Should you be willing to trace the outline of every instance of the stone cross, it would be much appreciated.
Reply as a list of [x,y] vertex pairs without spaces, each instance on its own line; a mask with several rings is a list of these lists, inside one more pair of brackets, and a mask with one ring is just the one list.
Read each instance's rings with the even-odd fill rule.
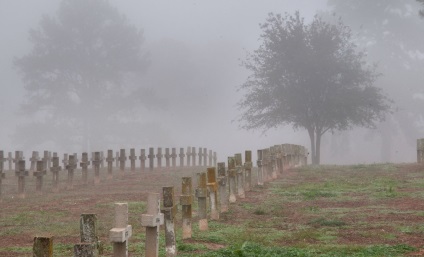
[[28,170],[25,170],[25,160],[21,160],[18,162],[18,166],[16,171],[15,172],[15,176],[19,177],[18,178],[18,197],[21,198],[25,198],[25,176],[28,176],[29,174]]
[[172,148],[172,152],[171,156],[172,160],[172,167],[175,171],[176,165],[176,159],[177,157],[176,148]]
[[94,160],[92,162],[94,170],[94,184],[96,185],[100,184],[100,161],[101,163],[100,156],[100,152],[95,152],[94,155]]
[[8,170],[11,171],[12,171],[12,164],[13,160],[12,153],[10,152],[8,152],[8,158],[7,156],[8,166]]
[[50,167],[49,164],[49,151],[45,150],[43,153],[43,157],[42,159],[44,163],[46,171],[47,169],[48,171]]
[[191,151],[191,147],[189,147],[191,146],[187,147],[187,153],[186,151],[187,159],[186,157],[187,162],[186,166],[189,167],[191,166],[191,154],[192,156]]
[[139,155],[140,162],[140,166],[141,172],[144,172],[145,170],[145,159],[146,161],[145,149],[141,149],[140,152],[140,157]]
[[141,221],[142,226],[146,227],[145,255],[147,257],[158,257],[159,249],[159,233],[160,225],[164,224],[164,215],[160,211],[160,199],[158,193],[148,193],[147,210],[147,214],[142,214]]
[[417,139],[417,163],[424,163],[424,138],[422,139]]
[[34,151],[33,150],[32,155],[30,159],[31,164],[30,169],[30,171],[35,171],[36,167],[36,163],[39,159],[39,156],[38,151]]
[[245,190],[250,192],[252,183],[251,180],[252,161],[252,155],[251,151],[247,150],[245,152],[245,161],[244,165],[245,175]]
[[24,159],[21,156],[21,151],[15,151],[15,159],[14,157],[13,161],[15,165],[15,172],[19,170],[19,161]]
[[149,156],[148,154],[149,162],[149,170],[152,171],[153,171],[154,167],[154,159],[155,157],[154,152],[154,148],[150,147],[152,148],[149,148]]
[[257,159],[258,157],[257,164],[258,168],[257,179],[257,185],[262,186],[264,185],[264,177],[263,179],[264,173],[264,168],[262,164],[263,164],[263,150],[257,150]]
[[130,154],[129,158],[131,167],[131,172],[135,173],[135,163],[137,159],[137,156],[135,154],[135,149],[133,148],[130,149]]
[[82,158],[80,164],[81,169],[82,167],[82,177],[83,183],[85,186],[88,182],[88,167],[90,164],[89,157],[88,159],[88,154],[87,152],[83,152],[82,154]]
[[[53,257],[53,236],[49,235],[47,236],[35,236],[33,242],[33,257]],[[44,166],[44,162],[42,165]]]
[[192,215],[192,178],[190,177],[183,177],[182,180],[182,193],[180,197],[180,203],[182,207],[182,239],[188,239],[192,237],[192,227],[191,223]]
[[198,200],[198,209],[199,225],[199,229],[200,231],[204,231],[208,230],[207,209],[207,199],[208,193],[207,188],[206,173],[204,172],[200,172],[202,173],[197,173],[197,177],[198,183],[196,190],[196,196]]
[[69,160],[67,166],[66,164],[66,168],[68,172],[68,178],[67,183],[68,189],[73,189],[74,185],[73,184],[74,172],[75,168],[76,170],[77,164],[75,161],[75,156],[73,155],[69,155]]
[[65,168],[66,168],[69,163],[69,159],[68,154],[64,154],[63,160],[62,161],[64,169]]
[[170,159],[171,157],[170,150],[169,148],[165,148],[165,155],[164,155],[166,163],[166,168],[169,169],[170,169]]
[[195,167],[196,165],[196,148],[194,147],[193,146],[191,151],[192,153],[192,166]]
[[128,224],[128,203],[115,203],[115,227],[109,231],[109,239],[113,244],[113,257],[128,257],[128,240],[132,235],[132,226]]
[[[74,245],[74,257],[86,257],[97,256],[102,253],[101,251],[100,242],[97,235],[97,214],[81,214],[80,219],[80,243]],[[100,158],[100,153],[99,156]]]
[[208,166],[207,163],[207,159],[208,155],[207,152],[207,148],[203,148],[203,158],[204,158],[203,162],[204,166]]
[[33,172],[33,176],[37,177],[36,178],[36,192],[41,194],[42,192],[43,181],[43,177],[46,173],[46,170],[44,166],[44,162],[42,161],[37,161],[36,169],[37,170]]
[[217,208],[218,202],[217,189],[218,189],[216,181],[216,168],[214,167],[211,167],[207,168],[207,176],[208,182],[207,184],[209,195],[210,204],[211,216],[210,215],[211,220],[219,220],[219,215],[218,206]]
[[162,148],[158,147],[157,153],[156,155],[158,167],[160,170],[162,167],[162,158],[163,156],[162,152]]
[[177,256],[176,239],[175,234],[175,230],[174,219],[177,213],[178,207],[175,202],[174,193],[174,187],[170,186],[171,187],[163,187],[163,204],[164,208],[162,210],[163,215],[164,213],[165,234],[166,256],[170,257]]
[[59,190],[59,172],[61,169],[61,167],[59,165],[59,158],[57,157],[53,157],[52,160],[52,167],[50,170],[52,173],[53,192],[58,192]]
[[184,167],[184,158],[185,156],[184,152],[184,148],[180,148],[179,159],[180,157],[180,167]]
[[237,172],[235,164],[235,158],[233,157],[228,157],[228,164],[229,190],[229,202],[231,203],[235,203],[237,199],[236,198],[235,191],[236,193],[236,182]]
[[208,158],[209,162],[208,161],[208,166],[213,167],[211,166],[215,166],[216,165],[212,165],[213,156],[212,151],[213,150],[209,150]]
[[199,147],[198,158],[198,162],[199,166],[202,166],[203,154],[202,149],[203,148]]
[[221,162],[219,163],[218,164],[218,184],[219,188],[220,204],[220,211],[223,212],[227,212],[228,210],[229,202],[227,186],[228,183],[228,179],[225,168],[225,162]]
[[240,153],[238,153],[236,154],[235,155],[236,174],[237,178],[237,193],[238,197],[242,199],[245,198],[244,183],[244,171],[242,163],[242,154]]
[[120,154],[119,158],[120,166],[120,171],[121,175],[124,174],[125,170],[125,163],[127,159],[125,152],[125,149],[120,149]]
[[107,156],[106,160],[107,164],[108,178],[109,179],[111,179],[113,176],[113,163],[115,159],[113,156],[113,150],[108,150],[107,152]]

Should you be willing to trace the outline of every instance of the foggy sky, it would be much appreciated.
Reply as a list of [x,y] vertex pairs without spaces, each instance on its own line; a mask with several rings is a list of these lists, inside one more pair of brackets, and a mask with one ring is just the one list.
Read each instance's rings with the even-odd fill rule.
[[[217,151],[220,161],[225,161],[227,156],[246,150],[255,151],[272,145],[286,143],[300,144],[310,148],[308,134],[302,130],[294,132],[291,127],[271,130],[264,134],[260,131],[255,132],[240,130],[237,123],[231,121],[237,118],[236,104],[242,95],[237,89],[246,79],[247,73],[240,65],[240,59],[244,59],[246,51],[253,51],[260,45],[258,40],[260,33],[259,24],[264,22],[269,12],[281,13],[299,11],[307,21],[318,11],[327,9],[326,0],[224,1],[150,1],[130,0],[122,1],[114,0],[110,3],[117,7],[120,12],[128,17],[129,23],[143,29],[145,40],[145,49],[151,52],[153,61],[146,74],[145,83],[156,84],[155,89],[166,102],[172,105],[169,109],[152,113],[150,119],[158,123],[167,134],[166,139],[153,146],[172,147],[184,147],[188,146],[203,147]],[[60,0],[14,1],[0,0],[0,29],[2,36],[0,43],[0,69],[1,85],[0,102],[2,126],[0,126],[0,149],[7,151],[16,150],[10,137],[16,125],[23,120],[16,115],[24,97],[23,85],[12,63],[14,57],[21,57],[30,51],[31,45],[28,41],[28,29],[37,27],[43,14],[54,15],[59,5]],[[196,72],[199,89],[192,89],[206,106],[193,106],[189,103],[170,98],[178,94],[178,88],[172,88],[172,81],[156,82],[155,72],[162,70],[173,73],[165,67],[168,55],[164,55],[159,46],[172,44],[180,51],[190,54],[194,67],[204,67],[211,71],[203,73],[201,68]],[[355,152],[349,156],[342,156],[338,150],[325,150],[327,145],[342,149],[348,147],[326,135],[323,140],[322,163],[380,162],[378,150],[365,154],[362,150]],[[395,157],[394,161],[413,161],[415,157],[415,149],[408,149],[405,155]],[[123,145],[117,146],[105,145],[102,150],[112,147],[125,147],[148,148],[143,145]],[[78,149],[60,149],[59,151],[82,152]],[[207,81],[217,81],[216,85],[209,85]],[[141,133],[133,137],[149,137]],[[41,149],[25,149],[28,153],[32,150],[45,150]],[[181,111],[187,115],[180,115]],[[199,108],[198,112],[192,110]]]

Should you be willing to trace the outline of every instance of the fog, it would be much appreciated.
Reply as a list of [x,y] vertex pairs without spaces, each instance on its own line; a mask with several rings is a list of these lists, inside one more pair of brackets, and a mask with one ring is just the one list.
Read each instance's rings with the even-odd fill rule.
[[[106,138],[96,136],[89,146],[77,140],[67,140],[68,130],[59,131],[64,140],[44,140],[43,144],[31,139],[42,134],[43,127],[34,126],[26,135],[16,134],[17,128],[21,125],[44,117],[28,117],[21,114],[20,107],[26,100],[23,81],[13,64],[14,57],[21,57],[31,52],[32,44],[28,40],[28,33],[31,28],[37,28],[43,15],[55,16],[60,4],[59,0],[15,1],[0,0],[0,28],[3,34],[0,43],[0,71],[1,83],[0,104],[2,125],[0,129],[0,151],[25,150],[27,158],[31,150],[47,150],[65,152],[76,152],[124,148],[171,147],[206,147],[217,152],[219,161],[225,161],[226,157],[245,150],[256,150],[283,143],[299,144],[310,148],[308,133],[301,129],[296,131],[289,126],[264,131],[246,131],[239,128],[237,103],[244,93],[237,90],[250,73],[241,66],[241,62],[246,56],[246,52],[254,51],[260,44],[259,37],[261,33],[259,24],[264,22],[269,12],[279,13],[299,11],[306,21],[311,20],[315,14],[333,10],[326,0],[224,1],[168,1],[114,0],[108,1],[127,17],[129,23],[143,30],[144,39],[143,48],[149,56],[150,63],[144,73],[128,82],[132,87],[141,89],[140,105],[125,111],[114,125],[97,120],[96,134],[108,133]],[[418,111],[424,98],[419,88],[413,86],[402,100],[396,99],[397,90],[388,89],[390,96],[395,99],[401,111],[400,116],[414,115],[413,120],[421,120],[421,124],[407,124],[411,119],[405,120],[405,127],[409,127],[415,132],[405,133],[406,129],[393,129],[387,132],[384,128],[398,126],[388,121],[375,130],[361,128],[343,132],[328,133],[322,138],[322,163],[334,163],[413,162],[416,158],[415,139],[422,132],[422,118]],[[385,81],[398,79],[397,85],[413,84],[424,80],[419,74],[408,76],[405,72],[398,76],[383,77],[379,85],[385,87]],[[379,60],[383,54],[371,57],[370,61],[377,61],[383,68],[388,60]],[[403,105],[413,97],[420,103],[416,107]],[[412,57],[422,64],[422,58],[415,52]],[[110,102],[118,109],[121,103]],[[391,138],[387,142],[381,134]],[[16,137],[27,137],[23,141]],[[142,124],[136,126],[134,122]]]

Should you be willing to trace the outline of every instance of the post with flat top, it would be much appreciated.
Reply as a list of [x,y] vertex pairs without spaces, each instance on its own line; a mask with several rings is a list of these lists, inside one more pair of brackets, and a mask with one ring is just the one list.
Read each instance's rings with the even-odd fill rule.
[[180,148],[179,159],[180,157],[180,163],[179,161],[180,167],[184,167],[184,159],[185,155],[184,152],[184,148]]
[[148,154],[149,162],[149,170],[152,171],[153,171],[154,167],[154,159],[155,157],[154,152],[154,148],[150,147],[152,148],[149,148],[149,156]]
[[186,151],[187,159],[186,157],[187,162],[186,166],[189,167],[191,166],[191,147],[189,147],[191,146],[187,147],[187,153]]
[[217,164],[217,154],[215,151],[213,154],[213,160],[214,164],[212,165],[216,166]]
[[135,173],[135,163],[137,158],[135,154],[135,149],[133,148],[130,149],[130,154],[129,158],[131,167],[131,172],[134,173]]
[[198,187],[197,185],[196,192],[196,196],[198,200],[198,209],[199,225],[199,229],[200,231],[204,231],[208,230],[207,209],[207,198],[208,194],[207,189],[207,184],[206,173],[204,172],[200,172],[202,173],[197,173]]
[[103,169],[104,168],[104,164],[105,160],[104,153],[103,151],[100,151],[100,168]]
[[220,204],[220,211],[223,212],[227,212],[229,203],[227,186],[228,182],[228,179],[225,168],[225,162],[222,162],[218,163],[218,184],[219,188]]
[[109,239],[113,244],[113,257],[128,257],[128,241],[132,234],[132,226],[128,224],[128,203],[115,203],[115,227],[109,231]]
[[82,167],[82,177],[83,183],[84,185],[88,184],[88,167],[90,163],[89,159],[88,158],[88,154],[87,152],[83,152],[82,154],[82,158],[80,164],[81,169]]
[[162,167],[162,156],[163,158],[162,149],[161,147],[158,147],[157,152],[157,156],[156,154],[158,168],[161,169]]
[[270,147],[270,152],[271,170],[271,175],[272,179],[277,179],[277,163],[276,152],[276,148],[273,146]]
[[13,161],[12,154],[11,152],[8,152],[8,158],[7,156],[8,166],[8,171],[12,171],[12,165]]
[[106,157],[107,167],[108,179],[112,179],[113,177],[113,163],[115,159],[113,156],[113,150],[108,150],[107,153],[107,159]]
[[75,160],[75,156],[73,155],[69,155],[69,162],[66,168],[68,171],[68,189],[73,189],[74,185],[73,182],[74,174],[74,170],[75,170],[77,166]]
[[203,154],[202,149],[203,148],[199,147],[198,158],[199,161],[198,162],[199,166],[202,166]]
[[166,256],[169,257],[177,256],[176,242],[175,235],[175,231],[174,218],[177,213],[178,207],[175,203],[174,192],[174,187],[163,187],[163,204],[164,208],[162,210],[163,215],[164,213],[165,234]]
[[[33,242],[33,257],[53,257],[53,236],[49,235],[45,235],[47,236],[35,236]],[[41,164],[44,166],[44,163]]]
[[46,151],[43,152],[43,156],[42,161],[44,161],[45,169],[49,169],[48,163],[49,161],[49,151],[44,150]]
[[96,185],[100,184],[100,161],[100,152],[95,152],[94,155],[94,159],[92,163],[93,163],[94,171],[94,184]]
[[192,166],[195,167],[196,165],[196,148],[194,147],[193,146],[191,150],[192,154]]
[[15,176],[19,177],[18,178],[18,197],[21,198],[25,198],[25,176],[27,176],[29,175],[28,170],[25,170],[25,160],[21,160],[18,162],[17,171],[15,171]]
[[102,252],[100,245],[101,245],[97,235],[97,218],[96,214],[81,214],[80,219],[80,236],[81,240],[80,243],[74,245],[74,257],[90,257],[99,256]]
[[140,159],[140,168],[141,172],[144,172],[145,170],[145,159],[146,161],[145,149],[141,149],[140,152],[139,161]]
[[208,166],[213,167],[211,166],[215,166],[216,165],[212,165],[213,155],[212,150],[209,150],[208,159],[209,163],[208,161]]
[[240,153],[236,154],[235,155],[235,159],[237,182],[237,193],[238,197],[242,199],[245,198],[244,183],[244,168],[242,162],[242,154]]
[[48,153],[47,165],[47,169],[45,170],[50,170],[51,167],[52,153],[50,150]]
[[52,190],[54,192],[58,192],[59,190],[59,172],[61,169],[61,167],[59,165],[59,157],[53,157],[52,160],[52,167],[50,170],[52,173],[52,185],[53,183]]
[[246,150],[245,153],[245,161],[244,165],[245,175],[245,190],[250,192],[252,183],[251,180],[252,161],[252,154],[250,150]]
[[235,191],[236,193],[236,182],[237,172],[235,164],[235,158],[233,157],[228,157],[228,168],[229,186],[229,202],[231,203],[235,203],[237,199],[236,198]]
[[123,175],[124,175],[125,171],[125,163],[127,159],[125,152],[125,149],[120,149],[120,154],[119,158],[120,166],[120,174]]
[[[204,166],[208,166],[207,161],[208,156],[207,152],[207,148],[203,148],[203,157],[204,161],[203,159]],[[209,166],[211,166],[210,164]]]
[[15,157],[13,158],[13,162],[15,166],[15,171],[16,173],[19,169],[19,162],[21,159],[20,155],[20,151],[15,151]]
[[171,156],[170,154],[170,150],[169,148],[165,148],[165,153],[164,158],[165,156],[166,169],[169,170],[170,168],[170,160]]
[[417,139],[417,163],[424,163],[424,138],[422,139]]
[[257,150],[257,158],[258,156],[257,164],[258,168],[257,175],[257,185],[262,186],[264,185],[263,177],[264,171],[263,164],[262,166],[263,160],[263,150]]
[[180,203],[182,206],[182,239],[188,239],[192,237],[192,227],[191,223],[192,215],[192,178],[190,177],[183,177],[182,180],[182,194],[180,197]]
[[272,176],[272,170],[270,154],[270,149],[268,148],[264,149],[263,150],[263,157],[264,175],[264,181],[267,182],[271,180]]
[[207,169],[207,177],[208,181],[207,185],[209,193],[210,204],[211,216],[210,215],[211,220],[219,220],[219,212],[217,207],[218,203],[217,194],[216,171],[216,167],[210,167],[208,168]]
[[160,199],[158,193],[148,193],[147,210],[147,214],[142,214],[141,221],[142,226],[146,227],[145,255],[147,257],[158,257],[159,249],[159,233],[160,225],[164,224],[164,215],[160,211]]
[[34,151],[33,150],[32,155],[30,159],[31,164],[30,168],[30,172],[31,170],[32,172],[36,170],[36,164],[39,159],[39,156],[38,151]]
[[68,154],[64,154],[63,161],[62,159],[63,167],[65,168],[66,170],[66,168],[69,163],[69,159]]
[[33,172],[33,176],[37,177],[36,178],[36,193],[41,194],[42,192],[43,181],[43,177],[46,173],[46,169],[45,169],[43,161],[37,161],[36,169],[37,170]]
[[177,157],[176,148],[172,148],[171,159],[172,157],[172,169],[175,170],[176,168],[176,159]]

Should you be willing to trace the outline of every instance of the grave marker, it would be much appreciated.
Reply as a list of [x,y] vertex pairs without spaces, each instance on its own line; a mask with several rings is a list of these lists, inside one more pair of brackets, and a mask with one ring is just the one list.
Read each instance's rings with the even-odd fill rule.
[[135,154],[135,149],[133,148],[130,149],[130,154],[129,158],[131,167],[131,172],[134,173],[135,173],[135,163],[137,159],[137,156]]
[[170,169],[170,159],[171,157],[169,149],[170,150],[169,148],[165,148],[165,152],[166,168],[169,169]]
[[216,167],[211,167],[207,168],[207,177],[208,181],[207,185],[209,193],[210,206],[211,212],[211,220],[219,220],[219,212],[217,207],[218,203],[217,194],[216,171]]
[[66,168],[68,172],[68,178],[67,185],[68,189],[73,189],[74,185],[73,183],[74,173],[75,168],[76,170],[77,165],[75,161],[75,156],[73,155],[69,155],[68,165],[67,163]]
[[25,170],[25,160],[19,160],[18,163],[17,171],[15,171],[15,176],[19,177],[18,178],[18,197],[21,198],[25,198],[25,177],[29,175],[28,170]]
[[158,147],[157,155],[156,155],[158,167],[160,170],[162,167],[162,159],[163,155],[162,152],[162,148]]
[[191,224],[192,214],[192,178],[190,177],[183,177],[182,180],[182,194],[180,197],[180,203],[182,206],[182,227],[183,233],[182,237],[183,239],[187,239],[192,237],[192,228]]
[[119,153],[117,150],[116,154],[115,161],[116,168],[119,168]]
[[149,170],[152,171],[153,171],[154,167],[154,159],[155,157],[154,152],[154,148],[150,147],[152,148],[149,148],[149,156],[148,154],[149,162]]
[[0,203],[2,200],[2,181],[5,177],[4,166],[4,162],[6,159],[4,157],[4,151],[0,151]]
[[227,212],[228,210],[229,200],[227,187],[228,181],[228,179],[225,168],[225,162],[221,162],[219,163],[218,164],[218,182],[219,188],[220,204],[220,208],[221,212]]
[[59,165],[59,158],[57,157],[53,157],[52,160],[52,167],[50,170],[52,173],[52,180],[53,186],[52,188],[53,192],[58,192],[59,190],[59,172],[61,169],[61,167]]
[[187,159],[186,157],[187,163],[187,165],[185,166],[190,167],[191,165],[191,147],[189,147],[191,146],[187,147],[187,153],[186,151]]
[[140,166],[141,172],[144,172],[145,170],[145,162],[146,158],[145,153],[145,149],[141,149],[140,152],[140,158],[139,156],[140,162]]
[[125,152],[125,149],[120,149],[120,154],[119,158],[120,166],[120,174],[123,175],[125,171],[125,163],[127,159]]
[[64,154],[63,161],[62,159],[63,167],[65,168],[66,170],[66,168],[69,163],[69,161],[68,154]]
[[132,234],[132,226],[128,224],[128,203],[115,203],[115,227],[109,231],[109,239],[113,244],[113,257],[128,257],[128,241]]
[[263,162],[263,150],[257,150],[257,159],[258,157],[257,164],[258,168],[257,179],[257,185],[262,186],[264,185],[263,175],[264,173],[264,168],[262,164]]
[[[74,257],[86,257],[97,256],[102,253],[100,242],[97,235],[97,218],[96,214],[81,214],[80,219],[80,243],[74,245]],[[100,152],[99,155],[100,158]]]
[[199,147],[198,158],[199,161],[198,162],[199,166],[202,166],[203,154],[202,149],[203,148]]
[[7,156],[8,166],[8,170],[11,171],[12,171],[12,161],[13,163],[12,153],[10,152],[8,152],[8,158]]
[[41,194],[42,192],[43,181],[43,177],[46,173],[46,170],[44,166],[44,162],[42,161],[37,161],[36,169],[37,170],[33,172],[33,176],[37,177],[36,178],[36,192]]
[[212,165],[216,166],[217,164],[217,154],[215,151],[213,154],[213,160],[214,164]]
[[171,156],[172,160],[172,167],[175,171],[176,165],[176,156],[177,158],[176,148],[172,148],[172,152]]
[[235,155],[235,159],[237,182],[237,193],[238,197],[242,199],[245,198],[244,183],[244,171],[242,163],[242,154],[240,153],[236,154]]
[[50,170],[49,169],[49,151],[45,150],[43,153],[43,157],[42,160],[44,163],[45,170],[46,169]]
[[177,252],[175,234],[175,230],[174,219],[178,209],[175,203],[174,194],[174,187],[163,187],[163,203],[164,207],[162,210],[163,215],[164,213],[165,234],[166,256],[170,257],[177,256]]
[[[53,236],[49,235],[50,236],[35,236],[33,242],[33,257],[53,257]],[[43,167],[44,169],[44,164],[41,160]]]
[[235,165],[235,158],[233,157],[228,157],[228,168],[229,186],[229,202],[231,203],[235,203],[237,199],[236,198],[235,191],[236,193],[236,183],[237,171]]
[[191,150],[192,154],[192,166],[195,167],[196,165],[196,148],[194,147],[193,146]]
[[198,185],[196,189],[196,193],[195,193],[198,200],[198,209],[199,225],[199,229],[200,231],[204,231],[208,230],[207,209],[207,199],[206,199],[208,195],[206,177],[206,173],[204,172],[200,172],[202,173],[197,173],[197,175]]
[[32,172],[35,171],[37,162],[39,160],[39,156],[38,151],[34,151],[33,150],[32,155],[30,159],[31,164],[30,168],[30,172],[31,170]]
[[207,166],[207,156],[208,158],[207,152],[207,148],[203,148],[203,155],[204,161],[203,159],[204,166]]
[[424,163],[424,139],[417,139],[417,163]]
[[92,163],[93,164],[94,172],[94,184],[96,185],[100,184],[100,173],[99,175],[100,169],[100,164],[101,162],[100,157],[100,152],[95,152],[94,155],[94,159]]
[[252,183],[251,180],[252,160],[252,155],[251,151],[247,150],[245,152],[245,161],[244,165],[245,175],[245,190],[250,192]]
[[113,163],[115,159],[113,156],[113,150],[108,150],[107,153],[107,157],[106,159],[107,165],[108,179],[112,179],[113,175]]
[[88,159],[88,154],[87,152],[83,152],[82,155],[82,159],[80,165],[80,166],[82,169],[82,177],[83,183],[85,186],[88,182],[88,166],[90,165],[90,161]]
[[145,255],[147,257],[158,257],[159,247],[159,233],[160,225],[164,224],[164,215],[160,211],[160,199],[158,193],[148,193],[147,210],[147,214],[142,214],[141,221],[142,226],[146,227]]
[[212,165],[213,156],[212,151],[213,150],[209,150],[208,159],[209,160],[208,164],[211,168],[211,166],[215,166],[217,165]]

